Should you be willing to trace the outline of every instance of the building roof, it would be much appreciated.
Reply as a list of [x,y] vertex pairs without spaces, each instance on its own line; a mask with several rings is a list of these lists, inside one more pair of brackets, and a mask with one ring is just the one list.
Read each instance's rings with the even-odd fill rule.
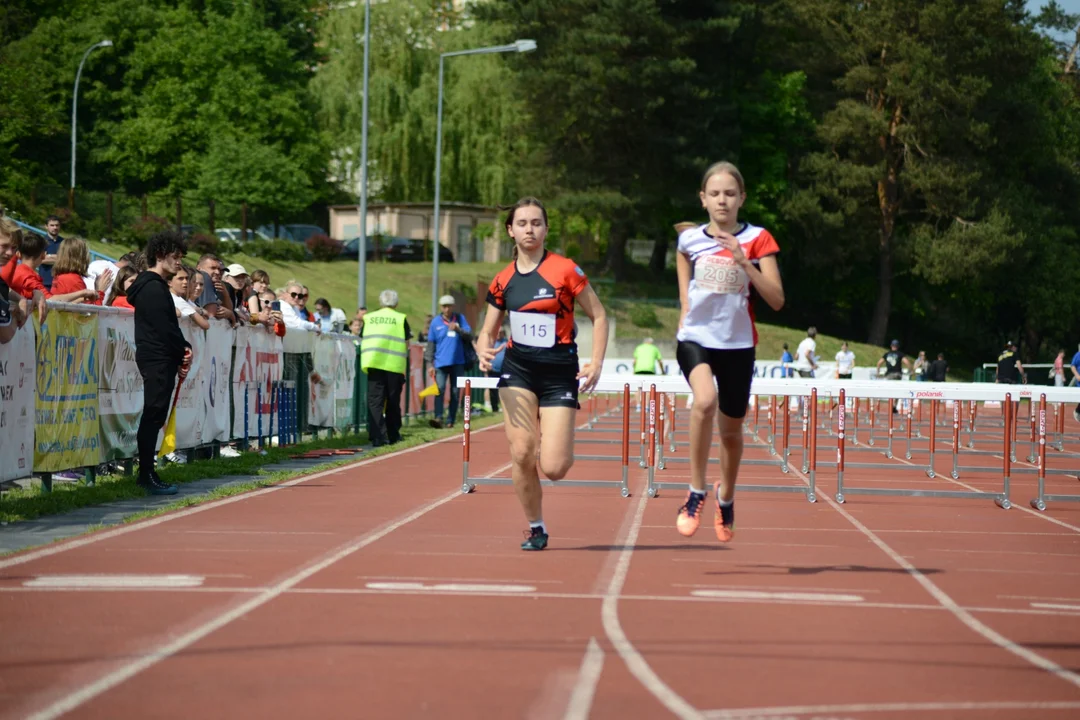
[[[369,211],[373,209],[421,209],[434,210],[434,202],[392,202],[388,203],[369,203],[367,207]],[[440,209],[454,209],[485,212],[494,214],[498,212],[498,208],[485,205],[452,201],[450,202],[440,202]],[[330,205],[331,210],[347,210],[354,211],[358,208],[358,204]]]

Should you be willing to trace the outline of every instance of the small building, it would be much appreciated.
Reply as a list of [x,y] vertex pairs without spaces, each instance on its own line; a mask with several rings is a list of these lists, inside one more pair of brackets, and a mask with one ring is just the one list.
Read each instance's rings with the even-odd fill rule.
[[[509,258],[509,241],[499,224],[497,208],[460,202],[440,203],[440,243],[450,249],[457,262],[496,262]],[[434,203],[400,202],[396,203],[369,203],[367,210],[367,235],[372,236],[378,234],[390,237],[430,240],[434,229]],[[329,208],[330,237],[346,242],[359,236],[358,205],[334,205]]]

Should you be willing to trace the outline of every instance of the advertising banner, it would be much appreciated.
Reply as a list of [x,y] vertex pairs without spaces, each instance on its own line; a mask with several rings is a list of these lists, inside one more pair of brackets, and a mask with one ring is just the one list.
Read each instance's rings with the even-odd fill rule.
[[17,331],[11,341],[0,346],[0,481],[22,478],[31,475],[34,456],[34,426],[35,384],[34,380],[35,344],[34,326],[28,323]]
[[344,430],[348,428],[352,422],[354,397],[353,392],[356,373],[358,369],[356,339],[345,336],[340,336],[336,339],[338,362],[333,378],[334,398],[334,427]]
[[210,319],[210,329],[205,332],[204,392],[205,422],[203,432],[205,442],[219,441],[224,442],[230,440],[232,408],[229,399],[230,386],[232,375],[233,331],[228,322],[218,319]]
[[[256,436],[261,418],[263,435],[276,434],[278,410],[272,394],[273,384],[282,380],[282,340],[262,327],[238,326],[235,331],[235,355],[232,370],[234,415],[233,420],[233,437],[245,438],[245,416],[247,417],[249,438]],[[247,404],[245,408],[245,386],[247,386]],[[272,408],[274,427],[270,428]],[[257,405],[257,397],[261,398],[261,404]]]
[[336,337],[323,335],[315,340],[313,351],[313,372],[309,379],[308,388],[308,421],[310,425],[318,427],[333,427],[335,415],[335,394],[334,379],[340,360],[340,350]]
[[132,457],[137,454],[136,434],[143,407],[143,380],[135,361],[134,324],[133,314],[129,313],[125,315],[103,314],[98,316],[98,345],[101,355],[101,362],[98,399],[99,405],[100,439],[104,460],[117,460]]
[[39,328],[36,347],[36,375],[34,472],[52,472],[96,465],[101,462],[100,429],[98,418],[98,390],[99,382],[97,346],[98,315],[54,311]]

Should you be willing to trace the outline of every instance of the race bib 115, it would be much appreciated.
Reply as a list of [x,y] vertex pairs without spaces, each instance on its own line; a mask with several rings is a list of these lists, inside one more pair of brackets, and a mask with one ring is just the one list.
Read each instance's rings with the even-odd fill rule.
[[547,313],[534,313],[510,311],[511,325],[511,339],[515,344],[532,347],[547,348],[553,347],[555,343],[555,315]]

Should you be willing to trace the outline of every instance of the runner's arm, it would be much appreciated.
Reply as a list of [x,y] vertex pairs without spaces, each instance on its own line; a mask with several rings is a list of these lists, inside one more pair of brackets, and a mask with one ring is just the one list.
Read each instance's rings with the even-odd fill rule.
[[592,391],[600,377],[608,339],[608,323],[603,305],[591,285],[586,285],[577,297],[577,301],[586,315],[593,323],[593,350],[590,365],[578,375],[579,379],[585,376],[586,380],[581,389],[586,392]]
[[760,265],[756,266],[749,260],[743,261],[743,268],[749,277],[752,284],[757,290],[759,294],[774,311],[778,311],[784,306],[785,300],[781,277],[775,255],[768,255],[757,260]]
[[677,268],[677,276],[679,288],[680,311],[679,320],[679,328],[681,329],[689,308],[688,289],[690,279],[691,267],[689,258],[682,252],[676,252]]
[[[498,351],[493,346],[493,340],[498,334],[498,330],[503,322],[505,312],[489,304],[482,328],[476,339],[475,350],[480,363],[480,369],[486,373],[491,367],[491,363]],[[429,348],[433,345],[429,340]],[[434,352],[432,349],[432,357]]]

